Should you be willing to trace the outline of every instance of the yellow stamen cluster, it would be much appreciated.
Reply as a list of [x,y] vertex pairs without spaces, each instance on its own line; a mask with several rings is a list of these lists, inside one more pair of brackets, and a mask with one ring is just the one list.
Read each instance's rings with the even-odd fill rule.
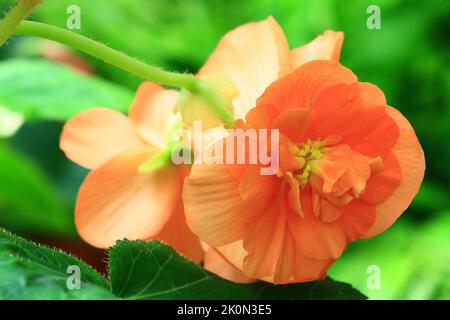
[[315,141],[308,139],[306,142],[298,146],[294,144],[291,148],[291,151],[295,159],[299,161],[300,165],[300,169],[293,172],[293,177],[296,178],[301,186],[305,186],[308,182],[309,175],[313,167],[313,161],[318,160],[323,158],[325,152],[327,152],[330,148],[325,147],[323,142],[319,140]]

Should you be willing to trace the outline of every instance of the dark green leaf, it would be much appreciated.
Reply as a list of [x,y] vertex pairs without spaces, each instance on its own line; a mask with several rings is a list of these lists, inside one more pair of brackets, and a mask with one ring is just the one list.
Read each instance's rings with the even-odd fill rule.
[[[0,299],[110,299],[115,298],[109,291],[107,282],[103,277],[79,260],[65,253],[41,246],[12,235],[4,230],[0,228]],[[68,266],[78,266],[80,269],[81,289],[74,289],[70,290],[67,285],[68,278],[73,274],[68,272]]]
[[112,292],[120,297],[128,299],[365,299],[363,295],[349,285],[329,279],[321,281],[300,284],[276,285],[260,282],[252,284],[236,284],[222,279],[209,272],[179,255],[171,248],[157,241],[147,242],[122,240],[109,250],[109,264]]
[[82,75],[73,71],[67,67],[55,64],[44,60],[22,59],[11,59],[0,63],[0,106],[24,115],[26,119],[37,120],[59,120],[63,121],[82,111],[96,107],[106,107],[122,111],[126,111],[132,100],[132,95],[130,91],[121,87],[91,76]]

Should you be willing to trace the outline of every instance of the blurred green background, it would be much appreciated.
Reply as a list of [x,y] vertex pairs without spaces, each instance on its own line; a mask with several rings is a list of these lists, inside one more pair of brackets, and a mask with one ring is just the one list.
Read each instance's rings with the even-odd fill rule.
[[[75,30],[149,63],[171,70],[196,72],[225,32],[243,23],[264,19],[269,15],[273,15],[283,28],[292,47],[306,43],[327,29],[345,31],[341,62],[356,73],[360,80],[374,83],[384,91],[390,104],[400,110],[412,123],[425,151],[427,166],[425,180],[419,193],[410,207],[392,228],[377,237],[351,244],[343,256],[330,270],[330,275],[338,280],[349,282],[372,299],[450,299],[450,100],[450,4],[449,0],[419,1],[266,0],[151,0],[47,0],[29,19],[66,27],[68,5],[77,4],[81,10],[81,30]],[[0,52],[0,226],[26,237],[71,251],[103,271],[104,253],[85,244],[77,237],[73,223],[73,209],[77,190],[87,171],[69,162],[57,146],[63,121],[79,111],[97,106],[103,106],[125,111],[140,80],[117,69],[84,55],[68,51],[43,40],[26,37],[14,37]],[[381,7],[381,30],[370,30],[366,27],[367,7],[373,3]],[[379,267],[381,278],[380,289],[369,286],[372,265]],[[0,0],[0,8],[4,11],[13,1]],[[70,68],[55,60],[62,60],[78,68]],[[88,71],[89,75],[81,75],[80,70]]]

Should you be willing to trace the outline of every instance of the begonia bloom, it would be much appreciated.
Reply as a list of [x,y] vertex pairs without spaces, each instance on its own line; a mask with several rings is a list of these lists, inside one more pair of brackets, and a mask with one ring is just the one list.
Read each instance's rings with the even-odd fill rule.
[[[222,73],[232,79],[241,94],[237,103],[237,110],[245,116],[245,127],[259,129],[280,129],[280,166],[277,175],[262,176],[258,165],[193,164],[190,176],[186,179],[183,194],[188,225],[199,237],[250,278],[280,283],[312,281],[323,278],[331,264],[339,257],[351,241],[376,235],[389,227],[409,205],[420,187],[425,168],[423,152],[411,125],[397,110],[387,105],[384,95],[375,85],[359,82],[352,72],[335,61],[315,60],[303,64],[291,73],[292,60],[281,32],[273,32],[273,51],[261,46],[251,47],[240,57],[237,50],[226,50],[232,41],[239,39],[249,42],[251,37],[259,39],[256,30],[249,31],[248,38],[232,37],[223,43],[224,51],[211,57],[223,61]],[[243,74],[237,66],[244,68],[258,68],[259,82],[249,76],[250,72]],[[244,56],[253,50],[259,53],[262,60]],[[250,92],[262,94],[254,104]],[[267,57],[269,51],[276,56],[274,65]],[[335,50],[330,57],[337,56]]]
[[[224,35],[204,65],[199,72],[199,77],[216,76],[222,77],[230,82],[238,91],[237,97],[233,98],[233,109],[235,118],[244,119],[249,110],[255,105],[257,99],[272,82],[289,73],[301,65],[310,61],[319,59],[335,61],[339,61],[344,36],[342,32],[328,30],[305,45],[290,50],[284,33],[274,18],[270,17],[262,21],[248,23],[240,26]],[[218,274],[227,279],[238,282],[248,282],[249,278],[236,272],[235,268],[227,268],[223,260],[222,255],[217,253],[224,250],[216,250],[211,247],[205,252],[204,266],[209,270]],[[206,111],[203,115],[192,107],[184,113],[191,112],[188,122],[192,123],[196,118],[208,123],[206,127],[217,125],[217,120],[209,120],[212,116]],[[229,86],[225,87],[230,92]]]
[[[139,172],[139,167],[154,157],[166,147],[167,123],[179,94],[172,90],[166,90],[154,84],[145,83],[140,88],[127,118],[120,113],[106,109],[95,109],[77,115],[66,124],[61,140],[61,147],[69,158],[92,171],[88,176],[80,189],[76,209],[76,225],[81,237],[94,246],[105,248],[122,238],[150,240],[158,239],[168,243],[181,253],[198,262],[204,254],[204,267],[232,281],[245,282],[251,281],[235,267],[229,265],[219,252],[211,247],[202,252],[198,240],[186,227],[180,196],[180,182],[188,172],[188,168],[168,165],[153,172]],[[287,52],[287,42],[281,29],[272,17],[263,21],[243,25],[225,35],[200,72],[199,77],[220,76],[239,88],[239,95],[233,101],[234,115],[243,119],[256,99],[270,83],[306,62],[317,59],[329,59],[338,62],[343,39],[342,32],[327,31],[308,44]],[[184,112],[184,117],[189,116],[194,120],[198,112],[191,114]],[[247,50],[249,45],[262,50]]]
[[189,229],[186,224],[181,198],[182,182],[189,170],[184,166],[176,166],[170,163],[154,170],[142,172],[139,167],[156,156],[164,149],[168,139],[167,132],[175,103],[178,97],[178,92],[165,89],[158,85],[144,82],[139,88],[134,101],[129,111],[128,117],[114,110],[98,108],[83,112],[75,116],[65,124],[61,138],[60,145],[68,158],[84,167],[92,170],[87,176],[79,190],[75,211],[75,223],[79,234],[87,243],[100,248],[107,248],[122,238],[147,240],[158,239],[169,244],[182,254],[197,262],[201,261],[203,254],[199,239]]

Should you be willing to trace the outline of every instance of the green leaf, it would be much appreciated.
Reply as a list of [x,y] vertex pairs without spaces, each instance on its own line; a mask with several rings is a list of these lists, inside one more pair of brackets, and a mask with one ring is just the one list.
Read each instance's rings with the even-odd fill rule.
[[63,204],[56,190],[51,183],[46,175],[31,161],[24,156],[10,148],[0,144],[0,226],[17,231],[38,234],[49,234],[70,235],[74,234],[73,215]]
[[[106,279],[85,264],[79,260],[65,253],[41,246],[12,235],[3,229],[0,229],[0,299],[111,299],[115,297],[110,293]],[[79,266],[81,285],[80,289],[69,289],[67,285],[69,277],[73,275],[73,272],[68,273],[68,266]]]
[[335,281],[329,278],[323,281],[312,282],[300,284],[276,285],[260,282],[252,284],[237,284],[222,279],[179,255],[171,248],[157,241],[147,242],[122,240],[109,250],[109,266],[112,292],[118,296],[127,299],[365,299],[363,295],[347,284]]
[[[113,299],[117,298],[134,299],[365,299],[363,295],[349,285],[326,278],[326,280],[301,284],[275,285],[261,282],[250,284],[236,284],[222,279],[179,255],[171,248],[157,241],[147,242],[122,240],[109,250],[109,265],[111,284],[111,291],[106,279],[81,261],[61,251],[54,250],[25,240],[0,229],[0,299]],[[81,289],[69,289],[70,277],[74,275],[67,267],[76,265],[80,271]]]
[[0,63],[0,106],[22,114],[27,120],[56,120],[63,121],[82,111],[100,106],[115,109],[121,111],[126,111],[132,100],[132,95],[129,90],[101,79],[76,73],[67,67],[43,60],[25,59],[10,59]]

